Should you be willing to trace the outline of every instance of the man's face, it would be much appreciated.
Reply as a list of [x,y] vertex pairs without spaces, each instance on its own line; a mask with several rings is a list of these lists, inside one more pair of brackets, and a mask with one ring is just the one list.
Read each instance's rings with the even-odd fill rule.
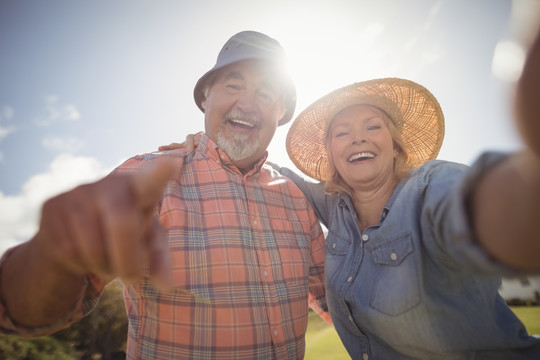
[[263,156],[275,132],[279,121],[285,113],[285,108],[282,103],[282,83],[278,81],[279,77],[260,62],[255,60],[245,60],[225,67],[219,70],[215,80],[209,89],[206,99],[202,101],[202,105],[205,110],[205,130],[208,136],[217,143],[221,150],[225,151],[240,170],[247,170]]

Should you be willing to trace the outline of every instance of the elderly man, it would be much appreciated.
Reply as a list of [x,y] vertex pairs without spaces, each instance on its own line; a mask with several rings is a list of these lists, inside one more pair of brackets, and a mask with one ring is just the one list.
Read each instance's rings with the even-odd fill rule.
[[[118,276],[126,283],[125,299],[129,320],[127,355],[131,359],[302,359],[304,354],[308,304],[326,317],[323,271],[324,239],[317,219],[304,196],[297,187],[266,164],[267,148],[277,127],[291,120],[295,106],[295,87],[283,65],[284,53],[278,42],[261,33],[246,31],[235,35],[224,45],[213,68],[199,79],[194,91],[195,102],[205,114],[205,131],[196,151],[187,157],[182,151],[157,152],[131,158],[105,179],[79,188],[48,201],[44,207],[39,231],[33,239],[7,252],[2,261],[0,325],[5,331],[31,336],[53,332],[89,312],[107,281]],[[167,232],[166,236],[153,219],[155,214]]]

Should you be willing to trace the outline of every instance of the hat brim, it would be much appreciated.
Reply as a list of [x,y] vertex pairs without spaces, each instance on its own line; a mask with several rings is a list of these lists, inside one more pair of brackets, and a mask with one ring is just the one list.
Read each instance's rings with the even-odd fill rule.
[[[217,65],[202,76],[197,82],[194,89],[194,99],[197,106],[204,114],[205,111],[202,104],[205,98],[203,90],[208,86],[208,82],[213,74],[217,71],[227,66],[242,60],[256,60],[267,61],[267,58],[263,57],[253,57],[247,58],[243,57],[238,59],[232,58]],[[286,110],[284,115],[278,123],[278,127],[287,123],[293,118],[296,105],[296,90],[292,78],[287,74],[287,85],[285,86],[286,92],[283,97]]]
[[287,153],[292,161],[299,170],[310,177],[322,181],[326,180],[328,163],[325,142],[327,129],[336,114],[348,107],[358,104],[375,106],[386,112],[392,119],[401,132],[408,158],[408,163],[413,167],[418,167],[428,161],[436,158],[442,145],[444,134],[444,116],[437,100],[426,88],[410,80],[395,78],[384,78],[355,83],[336,90],[328,94],[316,101],[299,114],[291,125],[287,135],[286,144]]

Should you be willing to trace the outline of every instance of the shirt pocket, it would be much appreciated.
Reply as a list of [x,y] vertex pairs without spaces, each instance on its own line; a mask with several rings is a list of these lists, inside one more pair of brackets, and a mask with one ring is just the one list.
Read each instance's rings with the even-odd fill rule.
[[375,265],[375,270],[374,275],[371,280],[372,282],[370,294],[370,307],[382,313],[393,316],[401,314],[413,308],[419,304],[421,300],[416,255],[410,233],[398,235],[395,239],[384,244],[374,247],[371,254]]
[[350,246],[351,244],[350,240],[343,238],[330,229],[326,238],[326,253],[332,255],[343,256],[347,254],[350,250]]

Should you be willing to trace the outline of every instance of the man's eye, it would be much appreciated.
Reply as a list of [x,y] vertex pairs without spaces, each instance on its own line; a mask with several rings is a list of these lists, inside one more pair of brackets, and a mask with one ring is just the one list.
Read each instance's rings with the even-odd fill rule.
[[258,95],[265,103],[272,103],[274,100],[274,96],[272,94],[265,92],[259,92]]
[[228,84],[225,86],[229,89],[234,90],[239,90],[240,88],[240,86],[235,84]]

